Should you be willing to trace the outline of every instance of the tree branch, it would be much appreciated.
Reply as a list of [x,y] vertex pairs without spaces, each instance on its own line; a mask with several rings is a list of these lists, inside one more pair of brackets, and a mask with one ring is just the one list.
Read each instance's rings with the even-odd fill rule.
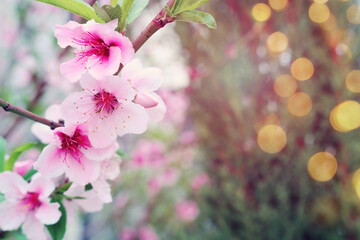
[[48,126],[52,129],[54,129],[58,127],[62,127],[65,126],[61,123],[58,123],[47,119],[33,113],[25,109],[24,109],[14,106],[0,98],[0,108],[1,106],[4,110],[4,111],[13,113],[18,115],[32,120],[43,124]]

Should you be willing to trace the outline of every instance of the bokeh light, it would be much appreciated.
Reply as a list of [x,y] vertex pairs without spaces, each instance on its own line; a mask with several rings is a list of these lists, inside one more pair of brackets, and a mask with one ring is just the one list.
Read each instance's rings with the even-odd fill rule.
[[267,47],[270,52],[279,53],[285,50],[288,46],[288,39],[286,35],[284,33],[280,32],[274,32],[267,38],[266,45]]
[[278,76],[274,82],[274,89],[275,93],[281,97],[289,97],[294,94],[297,88],[297,82],[291,75],[285,74],[283,75]]
[[303,81],[307,80],[312,76],[314,72],[314,68],[312,63],[309,59],[305,58],[298,58],[292,63],[291,68],[291,73],[295,79],[300,80],[298,81]]
[[349,22],[353,24],[360,24],[360,6],[356,4],[354,4],[349,7],[346,13],[346,17]]
[[322,4],[323,3],[325,3],[329,1],[327,0],[314,0],[314,2]]
[[359,127],[360,125],[360,106],[358,102],[354,101],[350,100],[352,101],[346,101],[340,104],[333,108],[330,114],[330,122],[333,128],[336,130],[340,132],[345,132],[353,130]]
[[360,198],[360,168],[356,170],[353,175],[352,179],[352,183],[356,193],[359,198]]
[[300,117],[307,115],[311,111],[312,107],[312,101],[310,97],[305,93],[301,92],[300,92],[293,94],[288,100],[288,105],[287,105],[289,112],[293,115]]
[[283,10],[287,7],[288,3],[288,0],[269,0],[269,4],[273,10],[279,11]]
[[330,12],[329,9],[326,4],[314,2],[310,7],[308,13],[311,20],[312,21],[316,23],[322,23],[326,21],[330,16]]
[[270,7],[266,4],[262,3],[258,3],[254,5],[251,11],[251,14],[252,16],[256,21],[263,22],[269,19],[271,15],[271,11]]
[[354,70],[347,74],[345,84],[346,82],[346,86],[351,92],[360,93],[360,70]]
[[331,31],[336,29],[337,27],[337,21],[336,17],[332,14],[330,14],[330,17],[324,22],[320,24],[321,28],[327,31]]
[[286,144],[286,134],[284,130],[279,126],[278,125],[268,124],[261,128],[258,134],[257,138],[257,142],[259,146],[264,152],[271,153],[271,154],[280,152],[285,146]]
[[324,182],[330,180],[335,174],[337,170],[337,162],[335,157],[331,154],[327,152],[320,152],[315,154],[309,159],[307,167],[310,177],[317,181],[322,182]]

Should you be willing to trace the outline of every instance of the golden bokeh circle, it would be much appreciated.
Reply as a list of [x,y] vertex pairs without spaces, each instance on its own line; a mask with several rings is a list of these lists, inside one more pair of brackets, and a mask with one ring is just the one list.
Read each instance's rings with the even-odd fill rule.
[[290,75],[286,74],[284,74],[277,77],[274,82],[274,90],[277,95],[281,97],[289,97],[294,94],[297,88],[297,83],[295,79]]
[[307,80],[313,75],[314,71],[314,67],[312,63],[309,59],[305,58],[298,58],[292,63],[291,68],[291,73],[295,79],[300,80],[298,81],[303,81]]
[[352,179],[352,183],[356,193],[359,198],[360,198],[360,168],[356,170],[353,175]]
[[341,132],[347,132],[355,129],[359,127],[360,125],[360,104],[357,102],[352,100],[348,100],[334,107],[330,113],[330,122],[333,128],[338,131]]
[[280,152],[285,146],[286,144],[286,134],[285,132],[280,126],[272,124],[269,124],[264,126],[259,130],[257,138],[257,142],[260,148],[265,152],[272,154]]
[[309,160],[307,165],[307,169],[309,174],[311,178],[317,181],[322,182],[329,181],[336,174],[337,168],[337,162],[335,157],[331,154],[327,152],[321,152],[314,154]]
[[280,11],[285,9],[288,5],[288,0],[269,0],[269,4],[271,8],[277,11]]
[[360,6],[356,4],[353,4],[347,9],[346,16],[347,19],[350,23],[358,25],[359,23],[360,25]]
[[312,101],[308,94],[301,92],[300,92],[293,94],[288,100],[288,104],[287,106],[290,113],[295,116],[300,117],[304,116],[308,114],[309,114],[312,109]]
[[284,33],[280,32],[274,32],[267,38],[266,45],[267,47],[270,52],[279,53],[285,50],[288,46],[288,39],[286,35]]
[[346,81],[345,82],[346,86],[351,92],[360,93],[360,70],[354,70],[350,72],[349,72],[346,77]]
[[314,2],[322,4],[328,2],[328,0],[314,0]]
[[271,15],[271,11],[270,7],[266,4],[262,3],[257,3],[252,7],[251,14],[255,21],[263,22],[269,19]]
[[330,16],[330,11],[326,4],[314,2],[310,7],[308,12],[310,20],[316,23],[322,23],[326,21]]

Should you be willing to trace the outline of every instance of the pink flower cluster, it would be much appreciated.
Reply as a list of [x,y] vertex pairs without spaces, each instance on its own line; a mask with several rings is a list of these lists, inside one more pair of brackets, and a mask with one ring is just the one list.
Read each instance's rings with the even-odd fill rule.
[[[73,183],[64,194],[69,197],[82,197],[71,200],[86,211],[96,211],[101,209],[103,204],[112,201],[110,184],[106,180],[114,180],[120,173],[119,165],[121,160],[115,155],[118,148],[117,137],[127,134],[141,134],[146,130],[149,121],[158,121],[162,119],[166,109],[161,97],[154,92],[161,86],[161,73],[159,69],[153,68],[144,68],[139,60],[133,60],[134,52],[131,41],[126,37],[115,30],[119,20],[114,20],[105,24],[98,24],[92,20],[82,25],[72,21],[64,25],[56,27],[55,33],[59,46],[64,48],[69,46],[75,48],[75,57],[60,65],[60,72],[71,82],[79,81],[83,91],[71,93],[60,105],[51,106],[46,113],[46,117],[57,122],[61,119],[65,122],[64,126],[51,130],[38,124],[33,125],[32,131],[46,145],[33,165],[38,173],[28,184],[20,175],[14,172],[7,172],[0,174],[0,192],[5,194],[5,201],[0,203],[0,229],[5,230],[14,230],[24,223],[22,229],[29,239],[46,239],[42,224],[54,224],[60,219],[59,203],[50,203],[49,197],[56,187],[69,181]],[[29,164],[24,162],[24,166],[18,165],[15,170],[22,175],[29,169]],[[116,75],[122,64],[124,66],[120,77]],[[91,183],[91,190],[84,188]]]

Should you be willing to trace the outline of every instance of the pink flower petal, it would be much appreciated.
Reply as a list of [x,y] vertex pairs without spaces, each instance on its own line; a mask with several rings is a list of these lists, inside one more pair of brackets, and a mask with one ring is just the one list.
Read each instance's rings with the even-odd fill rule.
[[81,79],[79,82],[80,82],[80,84],[84,90],[92,94],[96,94],[97,92],[101,90],[100,84],[102,83],[102,82],[95,79],[88,73],[86,73]]
[[146,111],[149,116],[150,121],[153,122],[157,122],[161,121],[164,117],[166,112],[166,106],[164,102],[161,97],[157,94],[153,92],[151,93],[149,93],[152,97],[158,101],[158,105],[157,105],[154,107],[150,108],[146,108]]
[[60,71],[64,76],[66,78],[72,82],[77,82],[86,71],[86,65],[87,59],[85,58],[80,57],[76,57],[60,65]]
[[61,216],[61,212],[59,211],[59,207],[60,207],[59,203],[42,203],[42,204],[37,210],[35,214],[35,217],[42,223],[48,225],[54,224],[59,221],[59,220]]
[[101,162],[101,172],[100,174],[102,178],[106,179],[113,180],[118,177],[118,176],[120,173],[120,167],[121,159],[118,155],[114,155],[111,159],[112,160],[106,160]]
[[109,203],[112,202],[111,188],[109,184],[110,183],[107,183],[105,179],[99,179],[91,183],[93,187],[93,189],[96,193],[99,198],[105,203]]
[[20,225],[24,222],[26,215],[26,211],[23,210],[23,206],[18,202],[10,202],[6,201],[0,203],[0,228],[5,231],[14,230],[20,227]]
[[56,29],[54,34],[58,41],[59,46],[63,48],[64,48],[68,46],[76,47],[77,45],[73,43],[73,38],[81,38],[82,36],[83,31],[81,25],[78,23],[73,21],[69,21],[67,24],[63,25],[56,25]]
[[19,175],[16,173],[7,171],[0,174],[0,192],[5,194],[5,198],[8,199],[19,199],[23,198],[27,191],[28,187],[28,183]]
[[47,144],[48,144],[54,141],[53,133],[51,129],[47,126],[39,123],[34,123],[31,127],[31,131],[42,143]]
[[140,60],[139,59],[135,59],[125,65],[121,72],[121,77],[126,80],[129,81],[131,81],[135,75],[139,73],[143,68],[143,66]]
[[35,162],[34,167],[37,170],[44,176],[48,178],[51,178],[59,176],[63,173],[64,173],[64,165],[61,158],[60,157],[60,153],[56,145],[55,144],[51,144],[46,147],[43,150],[40,154],[40,155],[37,161]]
[[119,147],[117,143],[115,142],[109,146],[105,148],[91,148],[84,150],[82,150],[83,154],[89,159],[92,160],[101,161],[105,159],[109,159],[116,151]]
[[71,94],[62,102],[61,107],[61,112],[63,116],[66,123],[72,123],[74,124],[85,123],[91,118],[91,114],[93,114],[95,109],[95,105],[93,101],[92,100],[92,95],[87,93],[88,92],[76,92]]
[[126,64],[130,62],[133,58],[135,53],[133,46],[130,40],[126,37],[119,33],[115,31],[113,31],[103,36],[103,39],[105,43],[112,46],[114,45],[120,48],[121,50],[121,63],[125,65]]
[[108,58],[105,57],[101,58],[97,58],[93,57],[88,59],[87,65],[89,73],[97,80],[101,80],[116,73],[118,70],[120,66],[122,56],[122,52],[120,48],[115,46],[109,48],[109,54]]
[[138,92],[134,100],[135,103],[139,104],[145,108],[151,108],[157,106],[159,103],[156,98],[155,99],[152,95],[145,92]]
[[131,85],[139,91],[147,91],[147,92],[156,90],[160,87],[162,83],[161,74],[161,70],[157,68],[151,67],[152,68],[147,68],[143,69],[138,73],[131,78]]
[[110,76],[105,81],[101,81],[100,86],[103,89],[111,93],[120,101],[132,101],[137,93],[133,89],[128,82],[122,79],[117,76]]
[[14,165],[13,171],[17,173],[22,176],[24,176],[32,167],[35,161],[30,159],[22,161],[16,161]]
[[148,118],[149,118],[144,108],[141,106],[137,104],[133,103],[129,103],[125,105],[124,105],[123,109],[118,109],[120,110],[113,112],[113,116],[115,120],[119,125],[117,131],[117,133],[121,136],[130,133],[140,134],[144,132],[147,128]]
[[88,136],[91,143],[95,148],[104,148],[111,145],[116,141],[117,135],[117,130],[115,124],[116,124],[112,119],[106,118],[102,119],[101,116],[96,115],[88,122],[89,132]]
[[39,174],[35,174],[37,175],[34,175],[30,182],[28,192],[32,192],[40,194],[39,195],[39,199],[44,200],[48,198],[55,188],[55,185],[51,180],[44,177]]
[[85,197],[85,199],[73,200],[72,201],[77,205],[81,207],[84,211],[89,212],[93,212],[100,211],[103,207],[103,203],[98,197],[94,190],[85,191],[83,186],[79,186],[75,184],[73,184],[65,193],[66,195],[74,197],[78,196],[83,197]]
[[44,225],[33,215],[35,214],[29,214],[26,218],[24,225],[22,227],[22,231],[26,236],[29,240],[46,240],[46,235],[44,231]]
[[91,182],[96,180],[98,178],[100,171],[100,166],[99,162],[95,161],[88,160],[85,156],[81,157],[81,165],[78,161],[74,159],[69,155],[68,154],[66,162],[68,166],[65,168],[65,172],[71,182],[72,181],[79,185],[85,185]]

